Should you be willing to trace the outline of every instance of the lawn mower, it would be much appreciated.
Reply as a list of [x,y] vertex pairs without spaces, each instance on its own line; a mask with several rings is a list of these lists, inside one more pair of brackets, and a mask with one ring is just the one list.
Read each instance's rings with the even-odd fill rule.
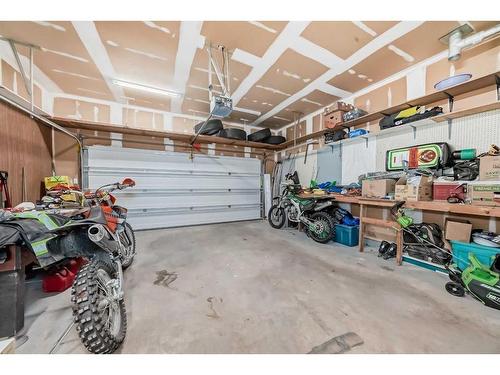
[[[491,267],[487,267],[479,261],[473,253],[469,253],[468,258],[470,265],[462,271],[447,261],[443,264],[448,273],[450,281],[444,286],[448,293],[458,297],[463,297],[466,291],[485,305],[492,308],[500,309],[500,254],[497,254]],[[435,248],[441,252],[449,254],[451,259],[452,254],[449,250],[435,244],[419,231],[412,218],[405,215],[402,207],[405,202],[399,202],[391,208],[391,213],[400,226],[402,231],[411,235],[424,246]]]

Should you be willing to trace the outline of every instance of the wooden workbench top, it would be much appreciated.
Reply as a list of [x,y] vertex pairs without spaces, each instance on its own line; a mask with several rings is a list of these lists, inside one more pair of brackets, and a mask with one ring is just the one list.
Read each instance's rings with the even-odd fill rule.
[[500,218],[500,206],[480,206],[464,204],[451,204],[446,202],[428,201],[422,201],[420,202],[406,202],[404,207],[419,210],[458,214],[464,215],[479,216],[486,216]]
[[[479,216],[500,217],[500,206],[480,206],[465,204],[456,204],[440,201],[406,201],[404,207],[405,208],[426,211],[431,211],[464,215]],[[392,200],[374,199],[364,198],[360,197],[358,201],[359,204],[384,207],[390,207],[392,206],[397,202]]]
[[308,199],[308,198],[315,199],[333,199],[336,201],[343,203],[358,203],[358,201],[360,197],[356,196],[349,196],[338,194],[333,193],[325,194],[309,194],[301,193],[297,195],[299,198]]
[[[431,211],[454,214],[476,216],[486,216],[500,218],[500,206],[480,206],[464,204],[453,204],[441,201],[414,201],[416,202],[407,201],[404,206],[406,208],[427,211]],[[347,203],[383,207],[391,207],[397,202],[393,200],[367,198],[356,196],[347,196],[333,193],[324,195],[304,194],[298,195],[302,198],[330,198],[340,203]]]

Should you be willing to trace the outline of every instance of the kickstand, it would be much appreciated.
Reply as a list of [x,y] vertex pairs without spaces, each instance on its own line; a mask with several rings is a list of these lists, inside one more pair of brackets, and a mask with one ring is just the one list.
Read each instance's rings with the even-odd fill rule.
[[64,332],[59,338],[55,344],[49,352],[49,354],[54,354],[55,351],[62,341],[67,335],[73,326],[74,325],[74,321],[71,321],[67,328]]

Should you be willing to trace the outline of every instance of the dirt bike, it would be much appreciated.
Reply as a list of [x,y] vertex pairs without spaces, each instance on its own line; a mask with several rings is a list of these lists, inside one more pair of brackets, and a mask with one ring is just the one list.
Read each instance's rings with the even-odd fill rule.
[[273,204],[268,214],[268,220],[271,226],[276,229],[281,229],[284,225],[286,221],[297,223],[301,223],[305,225],[307,234],[315,241],[321,243],[327,243],[335,237],[335,219],[329,214],[325,210],[331,207],[332,203],[331,199],[311,198],[303,198],[298,195],[301,189],[300,184],[295,183],[291,177],[291,175],[287,175],[286,182],[281,184],[282,188],[281,196],[273,198]]
[[[135,186],[135,181],[126,178],[122,183],[115,183],[103,186],[93,192],[83,194],[83,206],[64,216],[61,211],[31,211],[12,213],[12,219],[0,222],[0,237],[9,238],[9,243],[0,243],[0,247],[15,243],[24,245],[36,258],[36,263],[44,268],[56,265],[68,259],[82,257],[89,261],[79,270],[74,280],[71,291],[73,316],[80,339],[90,353],[112,353],[119,347],[125,338],[127,325],[123,287],[123,270],[132,264],[135,254],[135,237],[132,227],[126,222],[127,210],[115,204],[116,199],[110,192]],[[82,194],[81,192],[72,190],[61,190],[60,194]]]

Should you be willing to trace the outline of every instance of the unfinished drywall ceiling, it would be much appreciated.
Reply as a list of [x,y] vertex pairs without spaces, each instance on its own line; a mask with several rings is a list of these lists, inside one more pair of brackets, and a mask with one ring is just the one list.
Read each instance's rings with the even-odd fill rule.
[[203,24],[201,33],[207,40],[216,45],[223,45],[231,50],[238,48],[261,58],[267,50],[278,36],[287,23],[282,21],[276,22],[256,22],[234,21],[208,21]]
[[321,21],[319,22],[312,22],[305,30],[302,34],[303,37],[324,48],[332,52],[337,56],[343,59],[347,59],[351,55],[376,37],[376,33],[372,34],[367,30],[362,29],[352,22],[346,21],[335,22]]
[[[34,57],[37,66],[64,92],[80,96],[104,99],[113,99],[112,95],[105,82],[101,73],[82,43],[71,22],[0,22],[0,35],[6,37],[40,46],[41,50],[35,50]],[[28,52],[27,48],[18,48],[21,54],[27,56]]]
[[[184,115],[206,116],[209,112],[208,83],[208,57],[204,47],[207,43],[226,46],[232,55],[230,62],[231,74],[230,84],[235,100],[235,109],[230,118],[231,122],[278,128],[294,120],[294,111],[306,115],[445,50],[446,46],[439,42],[439,38],[461,23],[454,21],[411,22],[381,21],[286,22],[282,21],[139,21],[23,22],[0,22],[0,35],[40,46],[41,50],[35,51],[35,64],[51,84],[60,90],[55,96],[70,96],[84,102],[99,99],[98,103],[120,102],[139,107],[151,108],[164,112],[169,116]],[[180,91],[184,95],[178,99],[118,87],[111,82],[114,78]],[[470,21],[471,25],[479,32],[499,22],[494,21]],[[0,59],[12,61],[7,43],[2,42]],[[60,114],[75,113],[74,109],[61,106],[62,100],[55,108]],[[175,120],[172,127],[184,130],[187,121]],[[214,91],[221,90],[213,74]],[[27,57],[27,50],[20,47],[20,52]],[[93,116],[102,119],[103,112]]]
[[295,116],[303,116],[305,115],[323,108],[340,99],[339,97],[325,93],[319,90],[316,90],[311,93],[288,106],[288,107],[262,123],[262,125],[266,125],[273,126],[277,123],[284,125],[288,124],[295,120]]

